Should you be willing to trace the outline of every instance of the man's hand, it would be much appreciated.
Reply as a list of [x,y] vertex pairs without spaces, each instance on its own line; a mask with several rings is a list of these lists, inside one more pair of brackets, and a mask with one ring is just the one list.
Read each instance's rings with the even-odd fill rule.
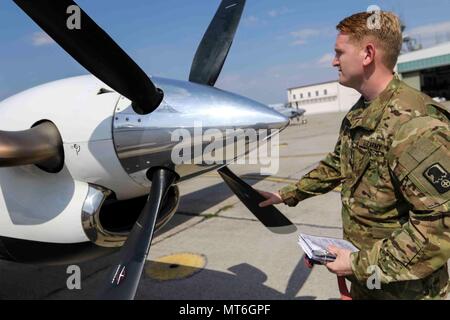
[[340,248],[333,246],[328,247],[328,251],[336,256],[336,260],[333,262],[327,263],[326,266],[330,272],[334,273],[338,276],[345,276],[353,274],[350,255],[351,255],[352,251],[345,249]]
[[283,201],[281,197],[278,193],[274,193],[257,190],[261,195],[267,199],[267,200],[260,203],[259,206],[262,207],[266,207],[271,205],[283,203]]

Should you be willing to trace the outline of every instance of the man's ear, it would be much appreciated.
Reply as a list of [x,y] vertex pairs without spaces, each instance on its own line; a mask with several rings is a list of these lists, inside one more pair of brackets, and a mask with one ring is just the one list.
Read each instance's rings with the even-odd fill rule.
[[370,65],[375,59],[376,51],[375,45],[374,44],[369,42],[370,43],[367,43],[365,47],[364,52],[365,55],[363,60],[363,64],[365,67]]

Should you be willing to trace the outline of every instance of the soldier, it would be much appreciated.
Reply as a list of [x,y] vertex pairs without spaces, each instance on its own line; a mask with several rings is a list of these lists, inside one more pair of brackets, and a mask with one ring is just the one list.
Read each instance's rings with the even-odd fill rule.
[[[351,281],[351,294],[354,299],[438,299],[446,297],[448,286],[447,262],[450,257],[450,110],[434,101],[429,97],[405,84],[393,72],[402,44],[401,24],[396,16],[389,12],[380,12],[377,23],[369,23],[373,16],[369,13],[359,13],[346,18],[337,25],[338,34],[336,42],[333,66],[339,68],[339,82],[343,85],[356,89],[362,96],[343,119],[339,137],[335,149],[314,169],[295,184],[285,187],[277,193],[261,192],[267,199],[260,206],[281,203],[293,206],[308,198],[328,192],[342,184],[342,216],[344,237],[361,250],[355,253],[339,248],[329,248],[337,257],[335,262],[326,264],[330,271]],[[368,285],[374,275],[379,279],[381,288],[377,290]]]

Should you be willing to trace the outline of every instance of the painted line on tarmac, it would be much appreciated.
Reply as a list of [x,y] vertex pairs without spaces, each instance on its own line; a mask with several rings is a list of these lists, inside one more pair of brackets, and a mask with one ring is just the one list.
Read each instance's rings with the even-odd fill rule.
[[147,261],[144,270],[145,275],[150,278],[157,281],[182,280],[190,277],[201,271],[206,267],[207,261],[207,255],[189,252],[181,252],[179,253],[174,253],[150,260]]

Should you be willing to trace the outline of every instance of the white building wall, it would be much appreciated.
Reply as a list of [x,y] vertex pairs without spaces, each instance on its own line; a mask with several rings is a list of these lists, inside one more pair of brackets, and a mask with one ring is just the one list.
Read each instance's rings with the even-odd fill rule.
[[305,109],[307,114],[312,114],[332,112],[340,112],[349,110],[359,98],[360,96],[355,90],[341,86],[337,81],[323,83],[288,89],[288,102],[292,107]]
[[340,93],[339,95],[340,105],[339,111],[343,112],[346,111],[350,110],[351,107],[361,98],[361,94],[359,93],[355,90],[351,88],[343,86],[339,84],[338,85]]

